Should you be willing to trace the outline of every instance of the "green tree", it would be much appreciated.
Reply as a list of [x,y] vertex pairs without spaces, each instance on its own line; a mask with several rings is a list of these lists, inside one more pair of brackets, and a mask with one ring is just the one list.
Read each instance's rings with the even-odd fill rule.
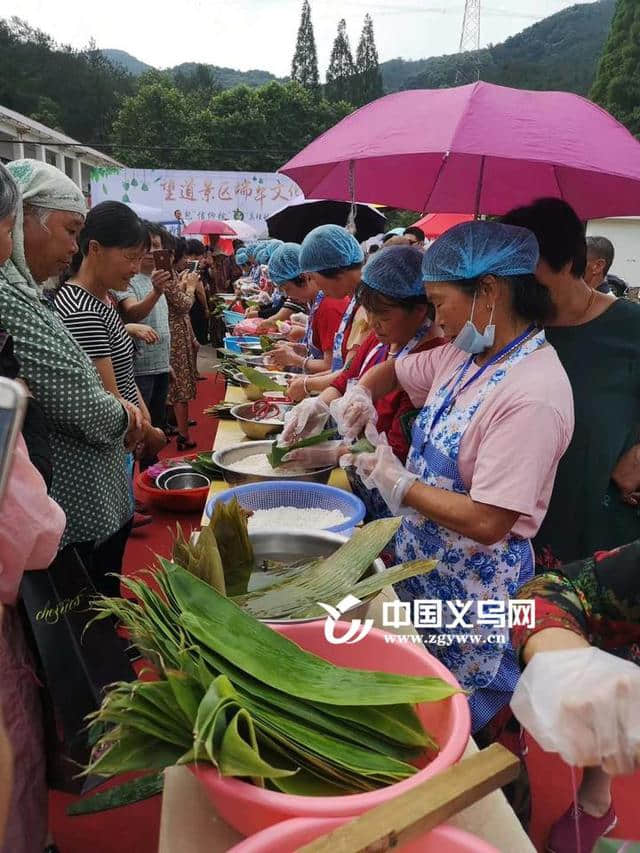
[[355,68],[346,29],[346,23],[343,18],[338,24],[338,29],[331,53],[330,62],[326,77],[326,96],[331,101],[341,101],[354,102]]
[[191,107],[203,109],[207,106],[212,96],[221,90],[211,66],[203,64],[197,64],[192,68],[187,70],[180,68],[174,73],[174,84],[180,91],[188,97]]
[[161,73],[151,72],[142,78],[136,95],[125,99],[114,123],[113,130],[114,156],[132,167],[145,168],[192,168],[194,154],[192,149],[194,126],[194,117],[188,106],[188,100]]
[[605,45],[591,93],[591,98],[609,111],[635,135],[640,137],[640,3],[636,0],[618,0],[609,35]]
[[297,36],[296,47],[292,62],[291,77],[292,81],[297,82],[306,88],[317,91],[319,87],[319,79],[317,53],[311,16],[309,0],[304,0],[302,8],[300,25]]
[[212,98],[209,107],[198,116],[198,127],[193,139],[196,163],[191,167],[205,169],[274,171],[306,145],[349,113],[353,107],[344,102],[331,103],[294,81],[284,84],[273,82],[258,88],[242,86],[227,90]]
[[372,17],[367,13],[365,16],[364,23],[357,50],[356,59],[356,104],[365,104],[382,96],[383,92],[382,76],[380,71],[378,54],[375,42]]

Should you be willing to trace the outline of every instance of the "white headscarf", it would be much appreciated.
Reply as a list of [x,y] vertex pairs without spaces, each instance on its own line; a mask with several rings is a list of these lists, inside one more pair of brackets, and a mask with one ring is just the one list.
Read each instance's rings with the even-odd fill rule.
[[26,262],[24,243],[24,222],[23,203],[48,210],[73,212],[85,217],[88,210],[81,190],[70,178],[57,168],[39,160],[21,159],[7,164],[7,168],[17,185],[22,198],[22,204],[18,205],[13,233],[13,252],[11,258],[2,268],[2,274],[9,281],[16,281],[16,274],[33,286],[37,286]]

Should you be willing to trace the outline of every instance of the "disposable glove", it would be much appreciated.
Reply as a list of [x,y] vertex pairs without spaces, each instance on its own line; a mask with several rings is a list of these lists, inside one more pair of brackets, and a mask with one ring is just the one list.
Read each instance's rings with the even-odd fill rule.
[[329,441],[307,448],[303,448],[291,451],[283,458],[283,463],[294,463],[305,468],[325,468],[331,466],[337,466],[340,456],[346,452],[345,446],[341,440]]
[[535,655],[525,669],[511,700],[511,707],[517,719],[546,751],[558,752],[568,764],[576,767],[599,766],[610,775],[631,774],[640,767],[640,668],[636,665],[593,647],[581,649],[541,652]]
[[285,446],[308,437],[319,434],[324,428],[328,420],[330,411],[326,403],[318,397],[303,399],[298,405],[286,413],[284,419],[284,428],[278,440],[279,446]]
[[356,384],[347,390],[343,396],[330,404],[330,414],[335,421],[339,432],[346,440],[354,440],[365,431],[367,424],[376,424],[378,416],[369,391]]
[[374,453],[362,453],[343,457],[340,461],[341,467],[354,465],[358,474],[367,489],[377,488],[390,510],[394,516],[415,513],[411,508],[403,508],[403,502],[407,492],[413,483],[419,479],[417,475],[407,471],[388,444],[385,436],[380,436],[378,445]]

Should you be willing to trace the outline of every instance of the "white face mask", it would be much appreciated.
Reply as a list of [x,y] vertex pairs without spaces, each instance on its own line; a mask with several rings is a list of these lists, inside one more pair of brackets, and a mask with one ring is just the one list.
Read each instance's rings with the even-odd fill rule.
[[493,346],[495,339],[495,325],[492,324],[495,306],[492,306],[490,319],[483,333],[480,333],[473,322],[473,316],[475,308],[477,294],[474,294],[471,316],[454,340],[452,344],[464,352],[474,355],[478,354]]

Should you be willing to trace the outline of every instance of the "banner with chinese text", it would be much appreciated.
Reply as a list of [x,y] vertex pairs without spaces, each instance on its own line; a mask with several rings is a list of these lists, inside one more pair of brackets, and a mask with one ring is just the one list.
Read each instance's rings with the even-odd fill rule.
[[196,220],[215,219],[239,219],[251,224],[260,235],[267,232],[265,220],[273,213],[286,205],[304,201],[304,196],[298,186],[286,176],[274,173],[250,172],[224,172],[125,169],[115,171],[98,169],[92,174],[91,189],[91,204],[95,205],[106,200],[119,200],[131,205],[144,218],[167,222],[177,219],[177,210],[186,223]]

